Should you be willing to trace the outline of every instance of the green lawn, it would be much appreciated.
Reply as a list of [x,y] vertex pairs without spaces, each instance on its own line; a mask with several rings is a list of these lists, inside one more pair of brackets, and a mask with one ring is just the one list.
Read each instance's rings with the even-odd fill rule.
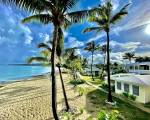
[[150,102],[145,104],[144,103],[144,107],[150,108]]
[[92,76],[82,76],[82,79],[86,81],[93,83],[92,84],[99,85],[104,81],[100,79],[98,75],[98,77],[94,77],[94,82],[91,77]]
[[118,110],[121,114],[121,115],[124,119],[125,120],[150,120],[150,114],[143,111],[133,106],[128,103],[117,98],[112,98],[117,102],[117,106],[115,107],[116,106],[111,106],[107,104],[106,105],[104,101],[106,100],[107,96],[107,94],[100,91],[101,90],[92,89],[90,90],[88,90],[86,97],[86,110],[95,117],[98,113],[99,111],[103,109],[106,110],[110,111],[111,110]]

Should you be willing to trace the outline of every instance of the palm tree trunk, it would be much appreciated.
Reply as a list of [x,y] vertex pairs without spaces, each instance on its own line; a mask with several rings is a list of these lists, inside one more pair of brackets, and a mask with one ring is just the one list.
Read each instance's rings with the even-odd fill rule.
[[94,82],[93,73],[93,51],[92,53],[92,58],[91,69],[91,73],[92,79]]
[[51,76],[52,80],[51,78],[52,83],[52,87],[51,85],[52,91],[52,107],[53,115],[55,120],[59,120],[57,113],[57,98],[56,83],[56,76],[55,69],[56,63],[55,65],[56,50],[57,43],[58,33],[58,26],[56,25],[54,25],[54,33],[52,46],[51,61]]
[[104,62],[103,60],[104,65],[103,65],[100,77],[101,79],[103,76],[105,64],[105,60],[106,54],[104,56]]
[[66,109],[66,112],[68,112],[70,108],[68,102],[66,93],[64,83],[62,76],[61,67],[60,69],[60,64],[57,65],[57,66],[59,70],[60,78],[62,86],[63,93],[66,107],[65,111]]
[[107,32],[107,73],[108,87],[108,102],[113,102],[112,98],[111,89],[110,76],[110,61],[109,48],[109,41],[110,43],[109,36],[109,32]]

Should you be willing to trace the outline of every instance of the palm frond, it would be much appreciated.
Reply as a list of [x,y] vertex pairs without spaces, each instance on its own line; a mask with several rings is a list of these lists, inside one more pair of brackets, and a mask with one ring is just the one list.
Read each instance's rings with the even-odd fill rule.
[[50,53],[52,50],[49,45],[44,43],[40,43],[39,45],[38,43],[38,48],[46,48]]
[[49,2],[45,0],[31,0],[33,1],[29,0],[0,0],[1,3],[8,4],[13,4],[17,6],[22,9],[32,12],[39,12],[43,11],[47,9],[50,9],[50,5],[52,8],[52,4]]
[[32,21],[36,21],[40,22],[44,24],[47,24],[52,22],[52,17],[48,14],[35,14],[37,15],[30,16],[22,20],[22,23],[27,23]]
[[66,16],[69,17],[70,21],[73,23],[82,22],[85,18],[90,16],[96,14],[96,11],[100,8],[94,8],[90,10],[85,10],[73,12],[67,13]]
[[48,61],[45,57],[31,57],[27,59],[27,63],[32,64],[30,63],[37,62],[41,62],[39,63],[43,62],[41,63],[45,62],[49,62]]
[[102,30],[102,28],[100,27],[92,27],[88,28],[87,27],[84,31],[83,29],[83,33],[92,32],[93,31],[97,31],[97,32]]
[[125,5],[118,13],[117,13],[113,16],[112,17],[110,21],[110,23],[114,24],[120,20],[126,15],[128,14],[127,9],[130,4]]
[[[80,0],[60,0],[64,3],[63,4],[65,7],[64,11],[66,11],[68,8],[68,10],[74,7],[79,1]],[[62,4],[62,3],[61,2],[61,4]]]
[[63,28],[66,30],[70,25],[71,27],[72,23],[69,19],[65,18],[64,17],[64,21]]

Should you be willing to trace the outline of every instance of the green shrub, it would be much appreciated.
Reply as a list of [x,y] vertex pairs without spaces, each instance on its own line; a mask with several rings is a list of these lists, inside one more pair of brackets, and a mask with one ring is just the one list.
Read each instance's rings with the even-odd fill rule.
[[129,93],[127,92],[124,92],[122,93],[124,97],[125,96],[127,99],[129,97]]
[[110,112],[106,112],[105,110],[101,110],[98,115],[97,118],[97,120],[119,120],[119,115],[120,115],[118,111],[117,110],[113,110]]
[[103,84],[99,87],[101,87],[105,90],[108,90],[108,84],[104,83],[101,83]]
[[69,83],[73,85],[75,85],[84,84],[85,82],[85,81],[80,79],[78,80],[70,80],[70,82]]
[[136,96],[133,95],[129,95],[129,98],[134,101],[136,100]]

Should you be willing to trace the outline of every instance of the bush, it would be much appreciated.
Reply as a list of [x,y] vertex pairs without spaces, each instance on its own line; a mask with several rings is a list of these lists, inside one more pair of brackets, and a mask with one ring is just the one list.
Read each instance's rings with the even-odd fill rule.
[[103,84],[99,87],[101,87],[105,90],[108,90],[108,84],[104,83],[101,83]]
[[[98,87],[100,87],[107,91],[108,91],[108,84],[104,83],[101,83],[103,84]],[[112,92],[115,92],[115,86],[113,85],[111,85],[111,88]]]
[[127,99],[129,97],[129,93],[127,92],[124,92],[122,93],[124,97],[125,96]]
[[136,100],[136,96],[133,95],[129,95],[129,98],[134,101]]
[[101,110],[98,115],[97,118],[97,120],[119,120],[119,115],[120,115],[119,111],[115,110],[110,111],[112,112],[107,112],[103,110]]
[[70,80],[69,84],[70,82],[70,84],[75,85],[84,84],[85,82],[86,81],[79,79],[81,80]]

